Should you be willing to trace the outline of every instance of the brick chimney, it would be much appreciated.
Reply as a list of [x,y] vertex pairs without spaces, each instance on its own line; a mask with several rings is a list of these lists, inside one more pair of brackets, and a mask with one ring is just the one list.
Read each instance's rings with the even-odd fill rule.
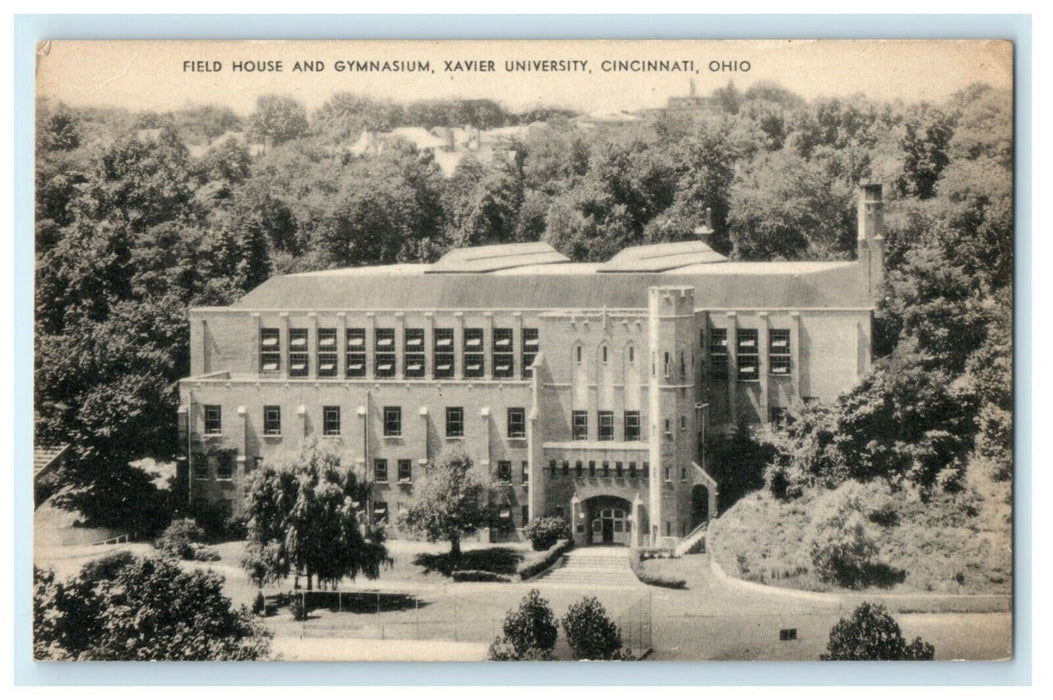
[[858,219],[858,238],[857,245],[859,266],[871,297],[876,298],[879,293],[884,276],[884,268],[885,240],[883,236],[883,208],[882,185],[878,183],[863,183],[857,189],[858,201],[857,205]]

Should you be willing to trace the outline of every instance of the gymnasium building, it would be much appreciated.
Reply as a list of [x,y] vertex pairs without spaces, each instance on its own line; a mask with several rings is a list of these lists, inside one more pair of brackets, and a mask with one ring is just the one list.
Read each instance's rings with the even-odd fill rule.
[[716,514],[718,485],[707,472],[703,446],[707,431],[727,431],[743,421],[763,430],[797,400],[830,399],[856,384],[871,364],[871,315],[883,268],[881,185],[860,187],[858,257],[844,262],[734,262],[699,240],[628,248],[602,263],[574,263],[544,242],[455,249],[434,263],[345,269],[275,276],[229,307],[191,309],[191,376],[180,382],[181,469],[189,486],[188,499],[240,511],[248,474],[271,454],[312,437],[340,442],[373,481],[369,517],[394,525],[428,463],[447,445],[457,442],[491,477],[496,493],[489,538],[514,540],[533,517],[561,514],[570,521],[577,544],[671,545]]

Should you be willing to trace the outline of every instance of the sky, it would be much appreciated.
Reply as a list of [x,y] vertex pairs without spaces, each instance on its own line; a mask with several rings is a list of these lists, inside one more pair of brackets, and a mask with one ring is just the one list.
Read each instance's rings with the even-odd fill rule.
[[[192,104],[224,105],[244,115],[251,112],[259,95],[273,93],[292,95],[313,111],[336,92],[349,92],[398,101],[444,98],[491,98],[516,111],[542,106],[568,108],[591,113],[664,106],[667,97],[688,94],[691,79],[702,96],[732,81],[742,90],[759,81],[775,81],[806,98],[863,93],[872,99],[941,101],[972,82],[981,81],[1002,89],[1012,88],[1012,46],[1010,42],[966,40],[834,41],[620,41],[197,41],[44,42],[37,49],[37,93],[74,105],[123,107],[133,110],[168,110]],[[338,62],[354,60],[428,62],[428,72],[376,72],[338,71]],[[604,61],[667,61],[666,70],[645,72],[603,70]],[[570,71],[505,71],[505,61],[564,61]],[[234,62],[281,62],[282,70],[233,72]],[[296,61],[324,62],[324,71],[294,72]],[[688,70],[667,70],[674,65]]]

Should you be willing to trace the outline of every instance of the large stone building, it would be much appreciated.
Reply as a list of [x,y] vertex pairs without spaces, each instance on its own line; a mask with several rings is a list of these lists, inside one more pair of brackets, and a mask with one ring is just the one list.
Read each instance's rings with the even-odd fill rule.
[[497,484],[491,538],[510,538],[534,516],[561,514],[572,522],[577,542],[668,546],[714,514],[718,484],[706,473],[702,446],[706,431],[725,431],[743,421],[763,428],[797,400],[830,399],[854,385],[870,365],[873,298],[883,270],[881,187],[867,186],[860,189],[858,260],[847,262],[731,262],[699,240],[629,248],[604,263],[573,263],[543,242],[453,250],[434,264],[345,269],[274,277],[229,307],[191,309],[191,375],[180,384],[181,467],[189,485],[191,502],[209,501],[239,511],[247,477],[268,455],[312,437],[340,442],[373,481],[370,514],[393,524],[429,461],[451,442],[461,445]]

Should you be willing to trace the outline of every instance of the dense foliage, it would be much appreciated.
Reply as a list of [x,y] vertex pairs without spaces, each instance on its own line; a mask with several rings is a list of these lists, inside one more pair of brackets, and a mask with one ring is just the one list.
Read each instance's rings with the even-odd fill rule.
[[184,571],[172,558],[141,558],[124,551],[86,565],[78,575],[64,582],[56,580],[53,572],[34,569],[34,658],[56,660],[192,660],[201,661],[262,659],[268,655],[268,631],[245,609],[235,609],[222,591],[223,579],[219,574],[197,570]]
[[459,447],[448,447],[441,452],[432,464],[428,465],[424,476],[414,489],[414,496],[406,510],[399,515],[399,524],[413,535],[430,542],[447,541],[451,544],[450,558],[456,561],[461,555],[460,544],[461,538],[487,524],[490,520],[489,503],[490,485],[486,476],[474,466],[470,457]]
[[311,591],[315,577],[320,584],[337,585],[341,579],[362,574],[371,579],[379,577],[380,567],[388,561],[383,530],[364,525],[368,485],[333,446],[309,439],[299,450],[281,452],[269,458],[250,477],[246,499],[247,523],[247,542],[243,565],[257,584],[286,578],[290,573],[307,577],[307,589]]
[[154,543],[155,547],[162,552],[181,560],[214,561],[219,559],[218,555],[203,543],[205,536],[204,532],[193,519],[189,518],[173,520]]
[[542,551],[553,547],[557,542],[571,537],[570,527],[564,518],[557,516],[542,516],[535,519],[528,524],[524,531],[525,536],[531,541],[532,547],[535,551]]
[[631,658],[629,651],[623,648],[621,633],[617,626],[609,617],[603,605],[594,597],[585,597],[571,605],[562,619],[561,624],[575,660],[621,660]]
[[821,656],[821,660],[843,660],[852,661],[875,660],[932,660],[935,652],[933,645],[924,641],[919,637],[908,643],[904,638],[898,624],[883,605],[864,602],[856,608],[849,618],[842,618],[831,630],[826,653]]
[[[433,260],[453,246],[545,240],[576,260],[604,260],[625,246],[691,237],[711,209],[716,250],[738,259],[849,259],[855,248],[854,188],[863,179],[886,184],[887,281],[875,320],[875,372],[833,406],[801,408],[791,415],[768,483],[790,497],[804,484],[879,478],[931,488],[959,482],[971,457],[980,457],[994,478],[1009,479],[1012,470],[1011,291],[1013,262],[1012,95],[977,84],[940,103],[885,103],[861,95],[804,100],[778,85],[760,84],[742,92],[729,85],[714,95],[724,111],[691,117],[666,115],[632,125],[583,128],[572,113],[549,108],[515,115],[489,99],[391,103],[340,92],[312,114],[290,97],[264,95],[250,116],[213,106],[195,106],[163,114],[71,107],[42,100],[38,106],[36,194],[36,430],[40,442],[73,444],[69,468],[93,520],[120,521],[128,512],[146,528],[157,527],[138,492],[98,485],[132,482],[125,465],[142,456],[170,457],[176,449],[176,381],[189,373],[187,306],[228,303],[276,272]],[[471,127],[531,126],[512,137],[510,158],[464,158],[447,178],[431,153],[401,141],[376,153],[352,154],[350,147],[366,129]],[[760,485],[755,468],[734,491]]]
[[496,639],[489,649],[488,658],[492,660],[542,660],[550,658],[557,639],[558,629],[550,603],[541,596],[537,589],[532,589],[521,601],[519,608],[508,612],[503,623],[503,637]]

